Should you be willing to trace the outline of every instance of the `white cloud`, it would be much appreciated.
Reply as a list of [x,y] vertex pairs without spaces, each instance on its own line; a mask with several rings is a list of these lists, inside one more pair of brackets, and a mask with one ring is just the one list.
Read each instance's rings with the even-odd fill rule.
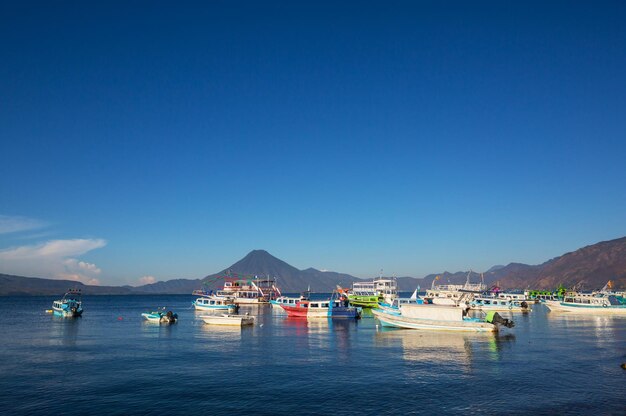
[[36,229],[44,227],[48,225],[42,221],[36,219],[20,216],[16,216],[0,215],[0,234],[5,234]]
[[5,273],[32,276],[74,280],[89,284],[101,284],[96,277],[101,273],[101,269],[94,264],[82,261],[75,257],[106,245],[106,241],[102,239],[73,239],[69,240],[53,240],[43,243],[16,247],[0,250],[0,272]]
[[140,284],[144,285],[147,284],[152,284],[156,282],[157,281],[155,277],[153,276],[144,276],[139,279]]

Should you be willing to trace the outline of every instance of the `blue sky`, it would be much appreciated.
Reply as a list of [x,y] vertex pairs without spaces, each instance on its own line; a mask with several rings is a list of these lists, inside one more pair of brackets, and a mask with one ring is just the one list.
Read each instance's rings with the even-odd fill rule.
[[480,270],[514,261],[536,264],[590,243],[626,236],[626,6],[621,2],[548,2],[509,4],[498,2],[328,2],[174,4],[169,2],[1,4],[0,9],[0,272],[81,280],[106,284],[129,284],[180,277],[199,278],[228,266],[251,250],[263,248],[299,268],[314,267],[369,277],[384,272],[418,277],[443,270]]

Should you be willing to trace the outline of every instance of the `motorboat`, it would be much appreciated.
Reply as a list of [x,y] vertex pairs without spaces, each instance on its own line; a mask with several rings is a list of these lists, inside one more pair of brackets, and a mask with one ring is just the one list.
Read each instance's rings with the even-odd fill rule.
[[295,305],[281,305],[290,317],[309,318],[331,318],[336,319],[340,318],[357,319],[361,317],[362,308],[350,306],[347,298],[343,296],[340,300],[336,298],[337,292],[335,292],[331,298],[326,300],[298,300]]
[[200,317],[206,324],[217,325],[241,326],[254,325],[254,317],[247,314],[243,315],[227,314],[220,315],[205,315]]
[[178,319],[178,315],[170,311],[164,312],[166,311],[155,311],[153,312],[143,313],[141,314],[144,319],[149,322],[167,324],[171,324],[176,323]]
[[203,311],[217,311],[221,310],[228,311],[228,313],[234,314],[238,312],[239,306],[235,303],[233,298],[213,296],[214,295],[203,295],[194,301],[193,300],[192,304],[196,310]]
[[501,317],[496,311],[490,311],[485,318],[469,317],[467,314],[468,309],[455,306],[425,304],[419,305],[407,304],[400,307],[400,314],[394,313],[380,309],[375,309],[372,311],[374,315],[380,322],[383,327],[404,328],[409,329],[455,331],[482,332],[496,332],[503,326],[510,328],[515,325],[511,320]]
[[592,296],[573,293],[564,295],[563,299],[555,300],[548,300],[544,303],[552,312],[567,312],[577,314],[583,314],[596,315],[594,314],[626,315],[626,298],[611,294],[599,293]]
[[528,312],[531,310],[530,305],[524,300],[513,300],[495,297],[481,296],[475,296],[468,305],[473,309],[488,311],[488,310],[501,311]]
[[57,316],[68,317],[78,317],[82,316],[83,311],[82,304],[82,294],[80,289],[69,289],[60,300],[54,300],[52,308],[53,314]]

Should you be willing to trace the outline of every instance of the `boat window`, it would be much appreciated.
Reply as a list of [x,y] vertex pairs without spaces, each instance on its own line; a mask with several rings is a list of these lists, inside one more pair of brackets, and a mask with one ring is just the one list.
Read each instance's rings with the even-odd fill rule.
[[327,307],[325,308],[329,307],[329,303],[322,303],[321,306],[323,307]]
[[319,307],[319,304],[317,303],[311,303],[310,305],[311,307],[315,307],[315,308]]

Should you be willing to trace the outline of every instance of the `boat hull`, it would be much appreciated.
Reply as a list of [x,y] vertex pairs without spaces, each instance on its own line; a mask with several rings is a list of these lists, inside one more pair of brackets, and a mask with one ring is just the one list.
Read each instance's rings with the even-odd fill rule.
[[546,301],[545,304],[552,312],[566,312],[574,314],[595,315],[622,315],[626,316],[626,305],[612,306],[600,306],[602,305],[595,306],[585,305],[569,304],[559,301]]
[[368,308],[376,308],[378,304],[379,300],[378,296],[365,296],[353,295],[349,294],[348,299],[350,304],[357,307]]
[[82,315],[83,310],[81,309],[75,311],[59,309],[57,308],[53,308],[53,315],[68,318],[81,317]]
[[202,320],[207,324],[214,325],[237,326],[245,326],[254,324],[254,317],[245,315],[225,315],[219,316],[201,316]]
[[295,306],[282,305],[282,307],[290,317],[306,318],[310,319],[321,318],[344,319],[355,319],[360,315],[357,309],[353,307],[344,307],[322,308],[306,308]]
[[163,313],[153,312],[155,313],[142,313],[141,315],[147,322],[155,323],[172,324],[177,322],[178,317],[175,313],[169,316]]
[[374,309],[373,314],[380,322],[383,327],[388,327],[423,330],[450,331],[457,332],[498,332],[497,326],[489,323],[466,320],[454,321],[431,319],[412,318],[394,314],[388,313],[382,310]]

